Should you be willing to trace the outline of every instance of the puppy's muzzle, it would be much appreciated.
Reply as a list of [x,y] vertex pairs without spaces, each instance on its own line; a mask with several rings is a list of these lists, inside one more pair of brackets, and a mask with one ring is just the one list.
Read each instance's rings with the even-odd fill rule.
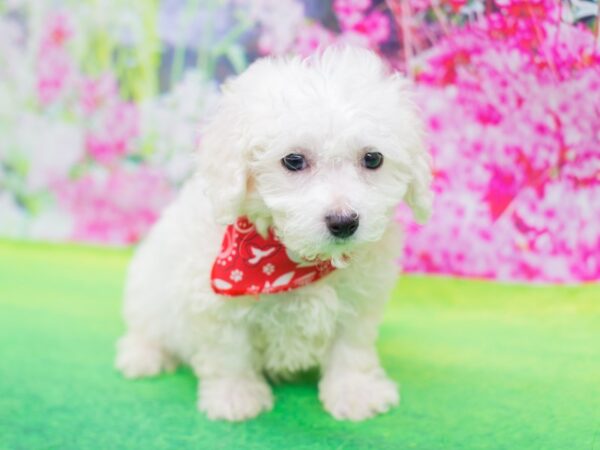
[[359,215],[355,212],[350,213],[336,213],[328,215],[324,218],[329,231],[334,237],[343,239],[352,236],[358,228],[359,224]]

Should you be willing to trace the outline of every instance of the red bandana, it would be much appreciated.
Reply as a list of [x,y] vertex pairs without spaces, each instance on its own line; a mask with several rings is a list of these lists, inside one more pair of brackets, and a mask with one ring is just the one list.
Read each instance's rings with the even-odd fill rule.
[[223,239],[220,253],[214,262],[211,274],[211,284],[215,293],[230,296],[253,295],[288,291],[311,283],[325,276],[335,270],[331,262],[296,262],[291,260],[284,246],[270,229],[266,239],[259,234],[252,223],[245,217],[239,217],[235,224],[228,225]]

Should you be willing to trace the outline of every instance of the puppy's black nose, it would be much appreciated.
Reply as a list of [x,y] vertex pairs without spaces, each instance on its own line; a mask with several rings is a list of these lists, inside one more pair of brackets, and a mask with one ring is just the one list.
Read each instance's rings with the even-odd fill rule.
[[325,218],[326,225],[333,236],[340,238],[345,238],[349,237],[355,233],[359,225],[359,215],[354,212],[352,213],[336,213],[328,215]]

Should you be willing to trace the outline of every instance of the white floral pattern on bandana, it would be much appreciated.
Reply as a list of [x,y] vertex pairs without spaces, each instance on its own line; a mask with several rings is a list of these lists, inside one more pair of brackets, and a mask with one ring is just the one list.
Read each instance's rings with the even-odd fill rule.
[[211,274],[211,285],[215,293],[228,296],[255,295],[282,292],[298,288],[316,281],[332,272],[334,268],[330,261],[306,262],[295,262],[291,260],[282,244],[270,229],[267,238],[262,237],[246,217],[241,217],[235,223],[227,227],[222,243],[221,252],[214,262]]

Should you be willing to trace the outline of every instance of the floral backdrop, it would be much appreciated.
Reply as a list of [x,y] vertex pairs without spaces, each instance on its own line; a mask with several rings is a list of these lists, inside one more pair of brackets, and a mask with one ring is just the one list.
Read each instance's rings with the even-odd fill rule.
[[433,219],[427,226],[414,225],[407,210],[399,208],[398,219],[407,225],[406,252],[402,262],[406,271],[538,282],[578,282],[600,280],[600,32],[598,24],[599,3],[591,0],[115,0],[5,0],[0,3],[0,235],[13,238],[85,241],[106,244],[133,244],[141,238],[189,174],[193,149],[201,138],[197,133],[199,122],[217,99],[219,82],[243,70],[252,60],[264,55],[298,53],[305,55],[332,43],[347,43],[373,48],[415,81],[416,91],[429,130],[428,137],[434,160],[436,201]]

